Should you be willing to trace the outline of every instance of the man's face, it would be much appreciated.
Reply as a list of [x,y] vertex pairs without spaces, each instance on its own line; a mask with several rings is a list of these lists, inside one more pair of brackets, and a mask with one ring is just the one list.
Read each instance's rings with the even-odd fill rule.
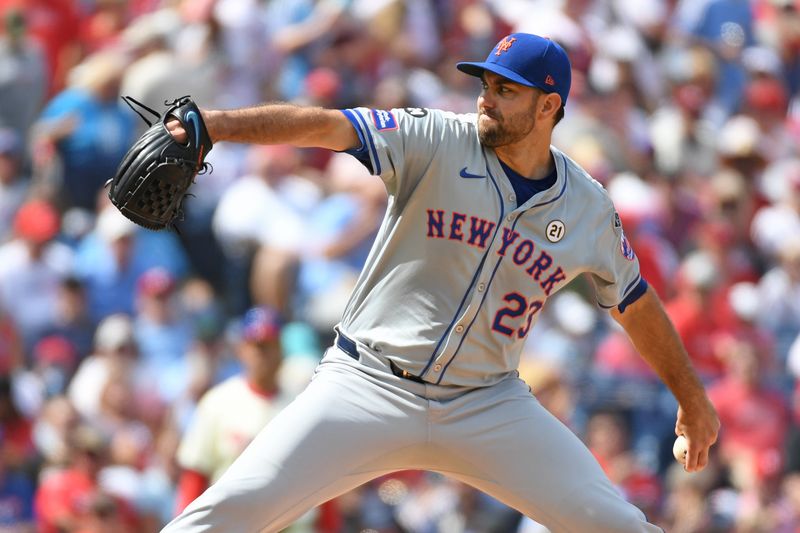
[[282,349],[279,339],[271,339],[273,340],[253,341],[243,341],[239,347],[239,356],[243,363],[251,372],[258,373],[276,370],[280,365],[282,361]]
[[19,172],[18,171],[18,160],[14,154],[8,153],[0,152],[0,184],[10,184],[17,180]]
[[482,91],[477,100],[478,112],[478,132],[480,141],[484,146],[495,148],[519,142],[527,136],[534,128],[536,124],[536,106],[542,91],[515,83],[507,79],[487,71],[482,78]]

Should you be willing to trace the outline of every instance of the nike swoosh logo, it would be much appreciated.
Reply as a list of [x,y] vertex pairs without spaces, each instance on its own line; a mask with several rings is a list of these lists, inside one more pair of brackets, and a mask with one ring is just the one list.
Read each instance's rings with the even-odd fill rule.
[[472,179],[482,179],[486,177],[485,175],[472,174],[467,171],[467,167],[463,167],[460,172],[460,176],[463,178]]
[[188,120],[193,124],[195,136],[195,147],[199,147],[200,143],[200,120],[196,112],[192,111],[188,111],[186,115],[187,120]]

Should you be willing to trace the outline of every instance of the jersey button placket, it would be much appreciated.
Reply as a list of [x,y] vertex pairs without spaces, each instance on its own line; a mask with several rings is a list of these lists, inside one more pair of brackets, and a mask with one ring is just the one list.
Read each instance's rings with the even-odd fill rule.
[[455,332],[458,333],[462,333],[464,330],[464,326],[460,324],[455,327]]

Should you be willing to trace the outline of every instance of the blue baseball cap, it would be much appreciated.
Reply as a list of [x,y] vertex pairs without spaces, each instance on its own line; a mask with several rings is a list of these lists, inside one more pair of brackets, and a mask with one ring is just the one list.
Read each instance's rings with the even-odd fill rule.
[[487,70],[522,85],[537,88],[547,93],[558,93],[561,97],[562,105],[566,105],[571,83],[571,66],[569,58],[563,48],[554,41],[537,35],[525,33],[512,33],[497,43],[484,62],[460,62],[456,65],[459,70],[473,76],[479,77]]
[[275,340],[279,339],[283,322],[277,311],[267,306],[260,306],[249,309],[244,315],[241,320],[241,338],[246,341],[255,343]]

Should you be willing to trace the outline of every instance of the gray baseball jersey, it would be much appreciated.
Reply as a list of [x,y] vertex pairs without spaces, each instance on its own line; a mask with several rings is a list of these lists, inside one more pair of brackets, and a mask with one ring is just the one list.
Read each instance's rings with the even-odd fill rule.
[[386,111],[360,108],[345,111],[363,141],[359,155],[385,183],[391,198],[383,225],[339,326],[344,333],[430,383],[448,385],[481,386],[495,383],[517,369],[520,352],[548,297],[583,272],[592,278],[601,307],[617,306],[640,282],[638,263],[624,235],[619,219],[604,188],[557,148],[551,148],[557,172],[556,184],[518,207],[514,191],[493,151],[480,146],[475,115],[414,108]]

